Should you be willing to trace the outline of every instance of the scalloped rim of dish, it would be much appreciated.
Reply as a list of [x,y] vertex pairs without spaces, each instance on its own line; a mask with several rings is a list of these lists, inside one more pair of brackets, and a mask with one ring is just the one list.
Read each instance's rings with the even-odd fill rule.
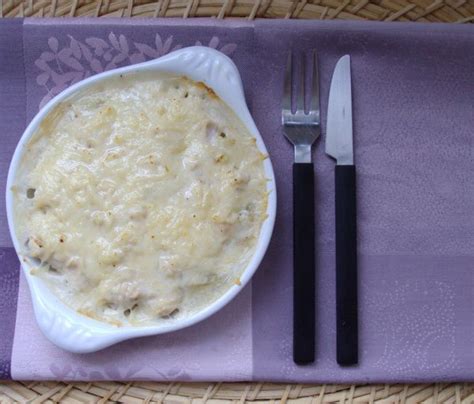
[[204,320],[222,308],[234,298],[250,280],[261,262],[269,244],[273,230],[276,213],[276,185],[272,165],[269,157],[264,162],[264,169],[267,179],[268,202],[267,209],[267,217],[262,225],[255,252],[240,279],[241,284],[232,286],[220,297],[208,306],[187,318],[170,320],[162,324],[136,327],[130,326],[118,327],[83,316],[64,304],[52,293],[41,279],[30,274],[31,264],[28,259],[20,254],[20,243],[16,236],[13,209],[14,198],[12,190],[18,169],[24,153],[25,145],[35,133],[41,122],[52,110],[55,106],[78,91],[114,76],[150,71],[158,71],[184,76],[207,85],[234,111],[257,141],[257,146],[262,153],[268,155],[265,145],[246,104],[242,83],[238,70],[232,60],[222,53],[211,48],[195,46],[181,49],[154,60],[101,73],[79,82],[65,90],[45,105],[32,120],[23,134],[16,148],[9,168],[6,191],[6,203],[8,224],[13,243],[22,264],[32,298],[36,320],[44,335],[56,345],[68,351],[79,353],[93,352],[131,338],[161,334],[182,329]]

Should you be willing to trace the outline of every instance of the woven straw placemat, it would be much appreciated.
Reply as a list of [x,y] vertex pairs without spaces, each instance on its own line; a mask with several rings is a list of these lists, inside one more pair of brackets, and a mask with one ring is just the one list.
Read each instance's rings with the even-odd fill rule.
[[474,384],[439,384],[350,386],[346,385],[286,385],[280,384],[246,383],[169,383],[171,384],[147,382],[122,383],[114,382],[76,383],[69,384],[58,382],[8,382],[0,385],[0,402],[63,403],[82,403],[111,402],[130,403],[201,404],[242,404],[246,403],[259,404],[273,404],[360,403],[474,403]]
[[53,17],[60,16],[121,17],[194,17],[213,16],[219,18],[230,17],[253,18],[295,18],[318,19],[348,19],[390,21],[447,22],[463,23],[474,22],[474,0],[315,0],[311,1],[305,0],[158,0],[26,0],[0,0],[0,16],[13,17],[20,16]]
[[[68,383],[52,382],[0,382],[0,403],[18,402],[47,403],[63,402],[68,403],[113,402],[133,403],[150,402],[173,404],[189,403],[194,404],[260,403],[283,404],[289,402],[301,404],[338,403],[474,403],[474,383],[398,385],[292,385],[261,383],[190,383],[114,382]],[[237,17],[250,19],[259,18],[355,19],[362,20],[472,23],[474,23],[474,0],[247,0],[161,0],[157,1],[141,0],[0,0],[0,17],[19,17],[28,16],[43,17],[78,16],[101,17],[196,17],[213,16],[219,18]]]

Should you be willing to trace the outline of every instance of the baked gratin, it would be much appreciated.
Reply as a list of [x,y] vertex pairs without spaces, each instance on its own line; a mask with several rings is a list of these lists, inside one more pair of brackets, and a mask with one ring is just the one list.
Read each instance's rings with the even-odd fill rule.
[[254,252],[267,209],[267,188],[263,165],[264,156],[257,148],[256,141],[231,109],[206,86],[188,79],[154,72],[129,74],[109,79],[84,90],[58,105],[46,118],[28,144],[22,158],[14,189],[17,233],[24,246],[19,255],[36,263],[33,270],[63,302],[81,314],[116,325],[145,325],[190,315],[210,304],[237,283]]

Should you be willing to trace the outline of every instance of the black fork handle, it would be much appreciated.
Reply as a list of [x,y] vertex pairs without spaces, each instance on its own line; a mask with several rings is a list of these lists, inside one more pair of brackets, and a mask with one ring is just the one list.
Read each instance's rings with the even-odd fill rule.
[[314,172],[312,163],[294,163],[293,168],[293,234],[294,270],[293,335],[293,357],[296,364],[308,364],[313,362],[315,357],[315,244],[314,215]]

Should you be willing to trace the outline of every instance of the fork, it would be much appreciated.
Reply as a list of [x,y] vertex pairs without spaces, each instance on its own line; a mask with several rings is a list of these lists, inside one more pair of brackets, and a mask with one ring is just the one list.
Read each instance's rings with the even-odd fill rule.
[[[293,287],[293,361],[298,364],[307,364],[314,361],[315,351],[315,250],[314,207],[314,173],[311,155],[312,144],[320,136],[319,80],[317,53],[313,51],[311,56],[312,86],[305,87],[305,65],[306,59],[303,54],[300,63],[300,73],[298,80],[293,84],[294,69],[292,53],[289,54],[286,68],[282,106],[282,123],[285,136],[294,146],[293,183]],[[296,97],[292,97],[292,88],[297,88]],[[296,104],[292,109],[292,98],[296,98]],[[308,94],[304,88],[311,88]],[[310,99],[310,103],[305,103],[305,99]]]

